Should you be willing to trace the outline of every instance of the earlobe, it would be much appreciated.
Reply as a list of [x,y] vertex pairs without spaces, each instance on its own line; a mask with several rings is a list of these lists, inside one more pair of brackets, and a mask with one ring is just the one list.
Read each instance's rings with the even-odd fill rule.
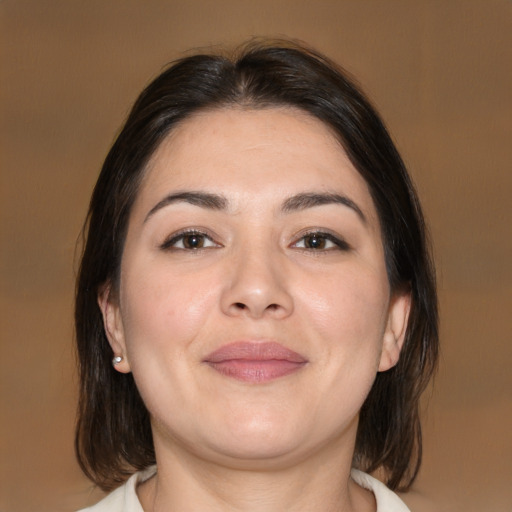
[[100,288],[97,299],[99,307],[102,313],[104,329],[108,340],[113,352],[113,365],[116,370],[122,373],[129,373],[131,370],[126,354],[126,350],[123,326],[118,302],[114,297],[111,284],[107,283]]
[[383,338],[383,342],[378,371],[386,371],[395,366],[398,362],[405,338],[407,329],[408,320],[411,304],[411,295],[409,291],[394,294],[391,299],[389,308],[387,325]]

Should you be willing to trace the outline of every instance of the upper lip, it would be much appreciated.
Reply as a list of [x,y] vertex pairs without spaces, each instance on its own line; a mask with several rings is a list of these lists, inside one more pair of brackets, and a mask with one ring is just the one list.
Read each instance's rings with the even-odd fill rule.
[[203,361],[210,363],[218,363],[231,360],[261,361],[282,360],[299,363],[306,363],[307,359],[299,353],[295,352],[276,342],[268,341],[238,341],[221,346],[209,354]]

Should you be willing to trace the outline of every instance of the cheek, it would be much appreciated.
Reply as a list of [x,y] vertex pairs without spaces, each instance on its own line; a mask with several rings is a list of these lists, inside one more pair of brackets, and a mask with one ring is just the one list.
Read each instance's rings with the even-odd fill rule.
[[197,384],[191,372],[198,363],[198,347],[194,342],[201,339],[204,333],[203,327],[214,306],[211,283],[189,276],[179,275],[149,266],[152,270],[138,273],[133,265],[130,276],[125,276],[124,285],[121,289],[121,312],[123,321],[127,355],[131,370],[141,396],[153,418],[166,418],[168,408],[193,411],[196,403]]
[[[327,410],[317,411],[318,414],[332,415],[332,424],[343,423],[343,418],[355,416],[363,403],[375,379],[378,369],[384,332],[386,326],[389,288],[386,276],[372,271],[361,271],[355,268],[354,271],[335,274],[312,287],[304,290],[303,306],[309,310],[301,316],[311,319],[307,328],[311,337],[316,336],[318,346],[323,348],[314,354],[318,365],[318,382],[322,382],[322,393],[332,399],[328,403],[320,402],[319,407],[327,406]],[[337,415],[332,412],[332,403],[343,404]]]
[[302,287],[301,301],[303,307],[310,311],[309,315],[320,334],[331,340],[339,340],[338,346],[354,343],[363,348],[365,345],[364,341],[376,343],[380,342],[386,323],[389,294],[389,288],[387,280],[370,272],[344,272],[336,276],[336,272],[320,282],[316,279],[308,286]]
[[177,275],[176,272],[162,271],[154,267],[151,271],[142,273],[132,272],[130,276],[126,276],[121,292],[121,299],[123,322],[127,347],[130,352],[145,352],[149,347],[158,348],[163,351],[173,352],[182,348],[194,339],[214,307],[215,298],[212,283],[195,275]]

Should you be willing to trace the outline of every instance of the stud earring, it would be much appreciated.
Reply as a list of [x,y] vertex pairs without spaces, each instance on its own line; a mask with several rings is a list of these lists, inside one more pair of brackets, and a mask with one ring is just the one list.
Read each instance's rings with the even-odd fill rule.
[[120,363],[123,359],[123,357],[121,356],[115,356],[112,360],[112,365],[115,366]]

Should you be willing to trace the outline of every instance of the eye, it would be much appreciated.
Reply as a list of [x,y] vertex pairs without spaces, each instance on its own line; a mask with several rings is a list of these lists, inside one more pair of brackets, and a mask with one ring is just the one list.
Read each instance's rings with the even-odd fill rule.
[[349,248],[348,244],[343,240],[329,233],[314,231],[316,232],[311,232],[304,235],[296,242],[291,246],[295,248],[317,251],[334,250],[348,250]]
[[172,236],[162,244],[161,249],[195,250],[204,249],[214,247],[221,247],[213,239],[203,232],[195,231],[188,231],[186,232],[182,232]]

